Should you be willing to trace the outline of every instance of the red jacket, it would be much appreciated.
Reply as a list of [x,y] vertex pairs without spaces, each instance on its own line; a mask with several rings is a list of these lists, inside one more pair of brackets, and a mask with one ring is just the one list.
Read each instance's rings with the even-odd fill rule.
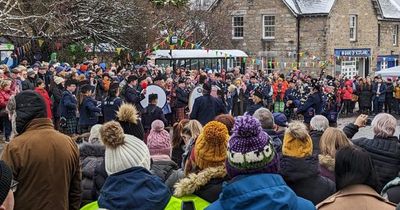
[[8,91],[0,90],[0,109],[2,109],[6,108],[6,107],[11,96],[11,91]]
[[52,109],[51,111],[52,101],[51,102],[50,98],[46,90],[42,88],[36,87],[35,89],[35,93],[36,92],[42,96],[45,102],[48,118],[48,119],[52,119]]
[[[279,84],[277,83],[276,82],[273,86],[273,100],[278,100],[283,101],[287,87],[284,83],[281,84],[281,88],[278,87]],[[278,96],[278,92],[280,91],[280,93]]]
[[352,87],[348,86],[342,89],[343,95],[343,100],[350,100],[352,99],[352,95],[353,91]]

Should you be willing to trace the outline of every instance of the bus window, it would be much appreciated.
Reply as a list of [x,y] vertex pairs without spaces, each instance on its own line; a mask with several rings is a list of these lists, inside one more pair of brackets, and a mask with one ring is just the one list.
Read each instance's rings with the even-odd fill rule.
[[203,59],[199,59],[199,69],[204,69],[205,67],[205,60]]
[[212,59],[205,59],[205,68],[210,68],[211,69],[212,68],[211,63],[212,65],[211,60]]
[[198,70],[199,68],[199,59],[191,59],[190,68],[192,70]]

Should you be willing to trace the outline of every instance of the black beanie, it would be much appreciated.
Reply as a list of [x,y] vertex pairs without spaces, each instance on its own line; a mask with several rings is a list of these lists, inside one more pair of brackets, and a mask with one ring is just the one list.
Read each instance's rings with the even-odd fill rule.
[[47,116],[46,106],[43,98],[37,93],[31,90],[27,90],[20,93],[15,96],[16,110],[16,130],[18,134],[24,133],[23,132],[28,124],[30,122],[34,119],[39,118],[46,118]]
[[11,170],[4,161],[0,161],[0,205],[4,202],[8,194],[11,187],[12,179],[12,172]]

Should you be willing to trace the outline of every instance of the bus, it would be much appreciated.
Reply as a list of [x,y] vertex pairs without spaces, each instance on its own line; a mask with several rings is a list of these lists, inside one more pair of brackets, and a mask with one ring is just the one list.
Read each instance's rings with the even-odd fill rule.
[[240,50],[218,50],[184,49],[180,49],[176,50],[157,50],[153,52],[151,56],[149,56],[150,60],[156,65],[163,67],[171,66],[173,69],[181,67],[192,70],[197,69],[211,70],[215,72],[219,72],[223,69],[227,70],[231,70],[235,67],[240,66],[242,71],[245,69],[245,64],[244,59],[247,59],[248,55],[244,52]]

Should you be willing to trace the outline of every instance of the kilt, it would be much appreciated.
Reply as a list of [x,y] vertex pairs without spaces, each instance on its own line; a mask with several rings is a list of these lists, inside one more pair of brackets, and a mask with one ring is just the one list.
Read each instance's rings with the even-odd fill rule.
[[175,122],[180,122],[182,120],[187,118],[186,114],[185,113],[185,109],[184,107],[182,108],[175,108]]
[[75,118],[69,118],[71,119],[66,119],[66,123],[64,127],[59,127],[61,128],[61,132],[67,135],[72,135],[78,133],[76,132],[77,128],[77,119]]

